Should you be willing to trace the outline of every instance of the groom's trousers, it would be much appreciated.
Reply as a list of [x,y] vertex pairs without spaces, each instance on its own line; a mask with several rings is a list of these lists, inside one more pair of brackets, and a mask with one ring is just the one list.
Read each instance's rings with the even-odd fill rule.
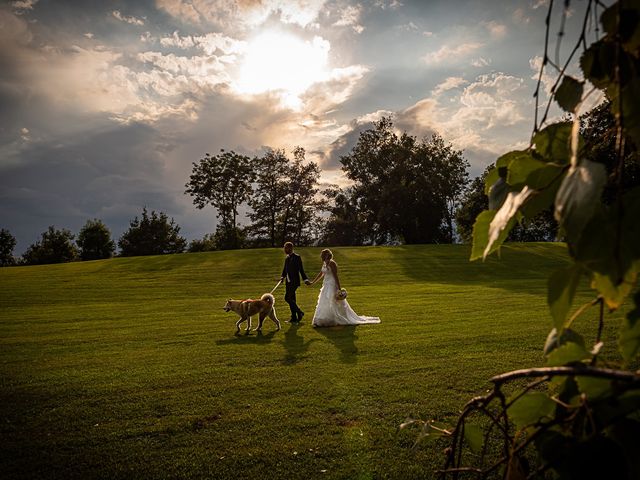
[[287,282],[285,285],[286,290],[284,299],[289,305],[291,312],[291,321],[300,321],[300,315],[302,312],[297,305],[296,300],[296,291],[299,286]]

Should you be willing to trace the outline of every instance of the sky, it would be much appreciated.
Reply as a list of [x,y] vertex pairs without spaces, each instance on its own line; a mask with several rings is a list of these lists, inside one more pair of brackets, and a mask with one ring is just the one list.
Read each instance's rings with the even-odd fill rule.
[[[193,162],[224,149],[257,156],[267,148],[305,147],[308,159],[320,163],[323,182],[345,185],[338,158],[351,150],[360,133],[383,115],[391,116],[397,128],[420,138],[436,132],[464,153],[474,177],[502,153],[527,146],[533,125],[533,98],[544,42],[545,0],[494,1],[466,0],[242,0],[234,2],[227,0],[21,0],[0,2],[0,228],[6,228],[19,240],[15,253],[20,254],[51,225],[77,233],[88,219],[101,218],[117,240],[143,208],[165,212],[181,226],[181,234],[191,241],[215,230],[215,209],[198,210],[184,191]],[[566,28],[570,34],[581,19],[570,10]],[[554,79],[545,74],[543,98]]]

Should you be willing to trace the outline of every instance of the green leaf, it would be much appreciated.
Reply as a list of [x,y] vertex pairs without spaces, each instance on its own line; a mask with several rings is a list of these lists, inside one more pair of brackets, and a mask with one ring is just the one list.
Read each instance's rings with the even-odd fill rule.
[[626,317],[620,330],[619,343],[619,349],[625,361],[630,362],[635,359],[640,351],[640,322],[635,321],[631,321]]
[[497,167],[491,169],[487,174],[485,181],[484,191],[485,195],[488,195],[490,190],[497,181],[501,178],[499,173],[499,169]]
[[591,287],[596,290],[601,294],[610,310],[617,310],[624,301],[627,296],[631,291],[637,277],[637,272],[633,266],[627,270],[623,279],[612,278],[612,274],[602,274],[594,271],[592,276]]
[[637,322],[640,318],[640,289],[634,294],[633,299],[635,308],[627,313],[627,319],[630,327],[634,328]]
[[555,349],[569,342],[577,344],[586,350],[584,340],[582,336],[573,330],[569,328],[564,329],[558,338],[558,330],[554,327],[548,335],[543,350],[545,356],[549,355]]
[[483,253],[483,259],[497,249],[503,243],[514,224],[519,214],[519,209],[535,191],[526,186],[519,192],[509,192],[505,200],[500,208],[495,214],[490,223],[488,233],[487,244]]
[[556,196],[554,216],[565,233],[570,244],[578,241],[585,226],[592,217],[600,200],[603,188],[606,182],[606,170],[603,164],[583,159],[577,167],[572,167],[562,182]]
[[611,43],[602,40],[592,44],[583,54],[580,59],[580,65],[584,75],[593,85],[600,89],[605,89],[608,85],[612,83],[615,76],[615,46]]
[[476,219],[473,229],[473,237],[472,250],[470,260],[471,261],[486,257],[485,252],[488,248],[488,255],[499,249],[516,221],[516,218],[512,218],[498,238],[489,249],[489,227],[497,212],[490,210],[484,210]]
[[620,1],[620,25],[618,28],[618,1],[604,11],[601,17],[601,22],[606,33],[611,37],[619,35],[625,49],[631,53],[636,52],[640,45],[640,9],[636,0]]
[[580,102],[582,98],[584,83],[577,80],[572,77],[565,75],[563,78],[561,83],[554,95],[554,98],[561,108],[568,112],[573,113]]
[[558,163],[562,165],[569,163],[571,151],[570,147],[572,124],[571,122],[563,122],[552,124],[535,134],[533,141],[536,153],[541,156],[544,161]]
[[581,275],[582,269],[579,265],[573,265],[555,271],[548,280],[547,285],[547,299],[555,328],[559,331],[563,330],[565,321],[572,304],[576,289]]
[[550,353],[547,360],[547,366],[560,366],[576,362],[580,362],[591,357],[590,353],[582,346],[576,343],[568,342],[557,348]]
[[526,218],[531,220],[544,210],[554,203],[557,192],[565,176],[561,173],[548,187],[541,190],[537,190],[535,195],[534,195],[522,206],[521,211]]
[[479,259],[483,257],[483,253],[488,243],[488,231],[490,223],[493,219],[496,213],[494,210],[486,210],[477,215],[473,228],[473,234],[472,249],[470,259],[472,261]]
[[612,381],[603,378],[599,378],[582,376],[577,376],[576,379],[580,392],[585,394],[589,400],[599,399],[608,396],[612,393]]
[[476,453],[480,453],[482,448],[483,442],[483,434],[482,430],[478,425],[465,423],[464,428],[464,435],[465,439],[469,446],[472,452]]
[[556,406],[555,402],[547,395],[541,392],[532,392],[524,395],[517,400],[509,407],[507,411],[510,418],[516,426],[520,429],[530,425],[550,419],[554,414]]
[[562,168],[556,165],[550,164],[534,158],[528,153],[519,156],[511,160],[508,167],[507,183],[513,187],[519,189],[526,185],[534,189],[541,189],[547,187],[552,183],[554,179],[562,173]]
[[611,95],[611,110],[614,115],[622,114],[623,122],[623,126],[626,133],[634,140],[636,144],[640,144],[640,100],[640,78],[635,77],[623,86],[621,92],[621,103],[615,94]]
[[506,181],[501,177],[492,185],[488,194],[489,210],[495,210],[499,209],[504,202],[510,189]]

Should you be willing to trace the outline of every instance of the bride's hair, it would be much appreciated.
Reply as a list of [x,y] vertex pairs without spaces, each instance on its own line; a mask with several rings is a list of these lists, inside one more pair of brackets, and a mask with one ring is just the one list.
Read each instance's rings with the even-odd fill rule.
[[323,249],[321,252],[321,258],[326,261],[332,259],[333,255],[330,249]]

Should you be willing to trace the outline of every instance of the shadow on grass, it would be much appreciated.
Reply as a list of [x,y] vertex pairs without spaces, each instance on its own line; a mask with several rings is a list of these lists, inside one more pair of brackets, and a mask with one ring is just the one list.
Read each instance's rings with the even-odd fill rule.
[[325,336],[328,340],[332,342],[336,348],[340,351],[340,361],[344,363],[356,363],[357,361],[358,347],[354,344],[357,338],[356,334],[356,326],[336,326],[332,327],[321,327],[314,329],[319,333]]
[[216,341],[216,345],[243,344],[266,344],[270,343],[278,332],[276,330],[272,330],[265,334],[261,331],[256,331],[246,332],[242,330],[237,334],[235,334],[232,338]]
[[311,344],[319,339],[313,339],[306,341],[304,339],[298,332],[300,325],[294,324],[286,324],[290,326],[285,333],[285,338],[283,342],[286,352],[282,362],[283,365],[294,365],[306,357],[306,354]]
[[430,246],[406,245],[389,249],[392,261],[401,266],[404,274],[408,277],[420,282],[471,285],[490,285],[512,291],[530,291],[532,280],[539,280],[544,283],[549,275],[558,268],[565,266],[568,258],[565,245],[561,243],[530,242],[532,243],[504,243],[500,256],[492,256],[483,261],[469,262],[470,245],[444,245]]

